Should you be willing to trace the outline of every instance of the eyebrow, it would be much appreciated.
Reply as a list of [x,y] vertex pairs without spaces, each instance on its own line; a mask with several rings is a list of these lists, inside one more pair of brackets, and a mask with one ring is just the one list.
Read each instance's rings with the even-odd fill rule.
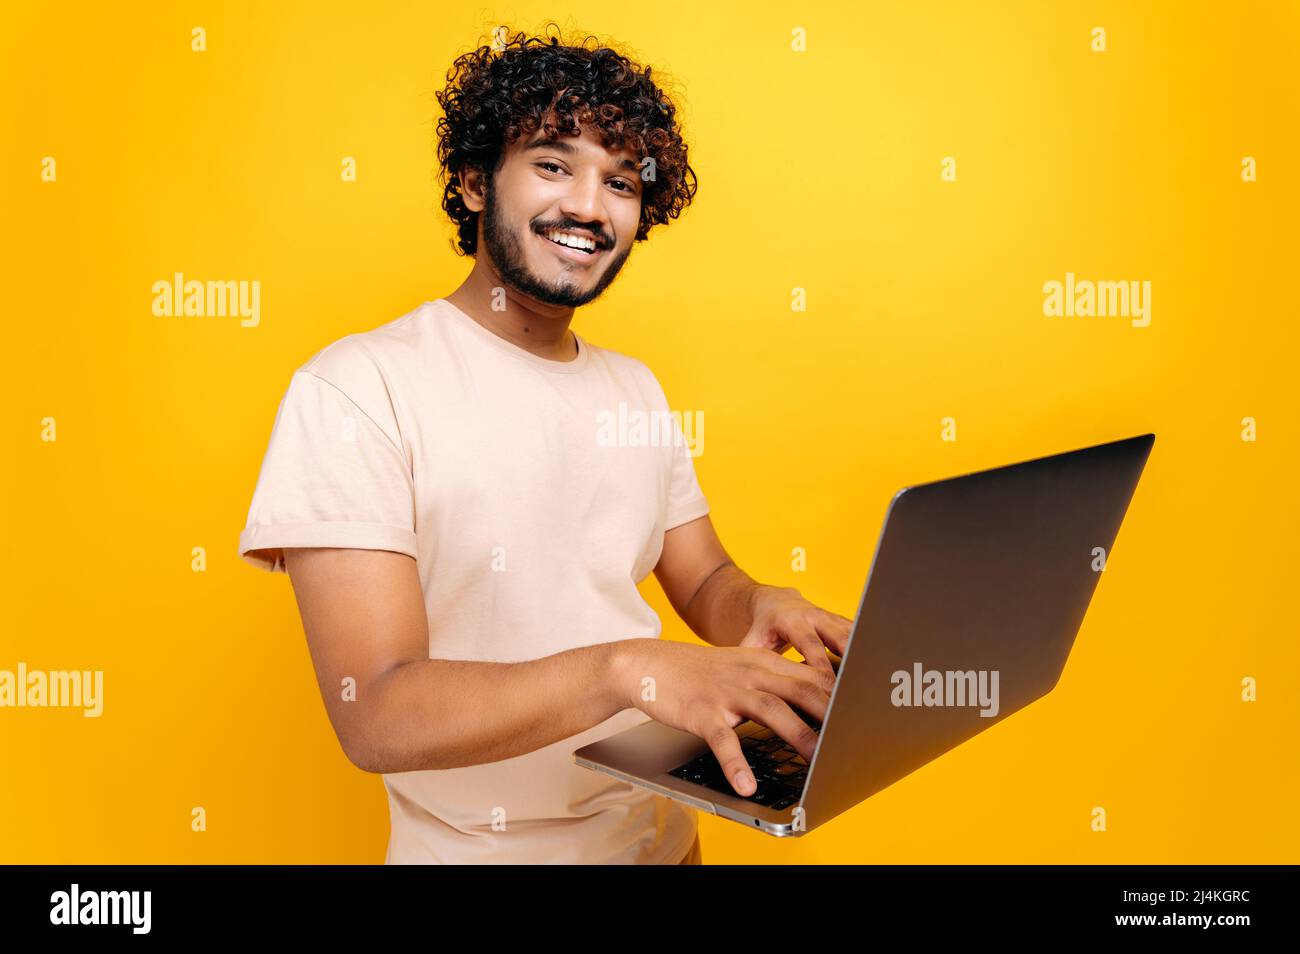
[[[576,155],[578,151],[576,147],[570,143],[556,137],[539,134],[522,149],[526,152],[541,149],[550,149],[568,155]],[[639,173],[639,167],[631,160],[625,158],[619,162],[620,169],[626,169]]]

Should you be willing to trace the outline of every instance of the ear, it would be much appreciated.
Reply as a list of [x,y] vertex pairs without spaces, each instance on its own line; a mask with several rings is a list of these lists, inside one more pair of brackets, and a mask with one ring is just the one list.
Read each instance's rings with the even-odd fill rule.
[[458,175],[463,202],[468,210],[472,212],[481,212],[485,207],[485,200],[486,177],[482,171],[475,169],[462,170]]

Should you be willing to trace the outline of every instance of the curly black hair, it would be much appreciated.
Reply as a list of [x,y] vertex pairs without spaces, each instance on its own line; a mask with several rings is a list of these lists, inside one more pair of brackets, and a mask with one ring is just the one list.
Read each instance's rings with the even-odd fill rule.
[[640,220],[634,241],[644,241],[652,227],[678,217],[696,194],[697,182],[677,120],[675,105],[651,78],[652,67],[642,66],[589,35],[576,45],[564,43],[558,32],[535,38],[520,32],[507,40],[503,29],[497,30],[497,43],[481,46],[457,58],[447,73],[448,86],[436,95],[445,115],[437,121],[439,180],[443,189],[442,207],[458,228],[457,246],[464,255],[476,255],[478,214],[465,207],[458,176],[462,170],[479,170],[489,177],[499,166],[508,144],[543,127],[548,135],[579,135],[583,124],[592,128],[606,149],[631,149],[635,155],[653,158],[653,181],[644,182]]

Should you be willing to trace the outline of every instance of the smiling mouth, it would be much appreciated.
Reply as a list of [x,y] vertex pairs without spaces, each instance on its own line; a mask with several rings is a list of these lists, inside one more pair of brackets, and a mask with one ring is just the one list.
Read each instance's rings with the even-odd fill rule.
[[538,233],[540,238],[548,243],[561,249],[581,255],[591,257],[595,256],[603,251],[602,247],[594,237],[590,238],[592,242],[596,243],[593,249],[566,244],[562,242],[558,242],[548,237],[543,233]]

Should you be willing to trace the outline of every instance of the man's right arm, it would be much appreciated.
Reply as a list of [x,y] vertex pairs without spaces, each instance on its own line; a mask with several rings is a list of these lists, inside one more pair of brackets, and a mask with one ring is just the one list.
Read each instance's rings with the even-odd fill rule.
[[[628,706],[615,671],[621,642],[596,644],[517,664],[428,659],[428,621],[415,558],[391,551],[323,548],[284,548],[285,564],[293,585],[320,688],[333,727],[348,758],[362,770],[385,773],[452,768],[501,760],[530,752],[594,727]],[[344,692],[348,678],[354,681],[354,701]]]
[[734,728],[747,717],[758,720],[789,742],[810,762],[818,736],[790,705],[823,720],[836,676],[762,648],[700,646],[648,637],[625,638],[516,663],[429,659],[428,621],[415,558],[393,551],[333,548],[284,548],[285,567],[291,577],[322,696],[337,736],[350,760],[365,771],[387,773],[454,768],[497,761],[525,754],[592,728],[626,708],[636,707],[661,723],[705,739],[738,792],[751,795],[755,784]]

